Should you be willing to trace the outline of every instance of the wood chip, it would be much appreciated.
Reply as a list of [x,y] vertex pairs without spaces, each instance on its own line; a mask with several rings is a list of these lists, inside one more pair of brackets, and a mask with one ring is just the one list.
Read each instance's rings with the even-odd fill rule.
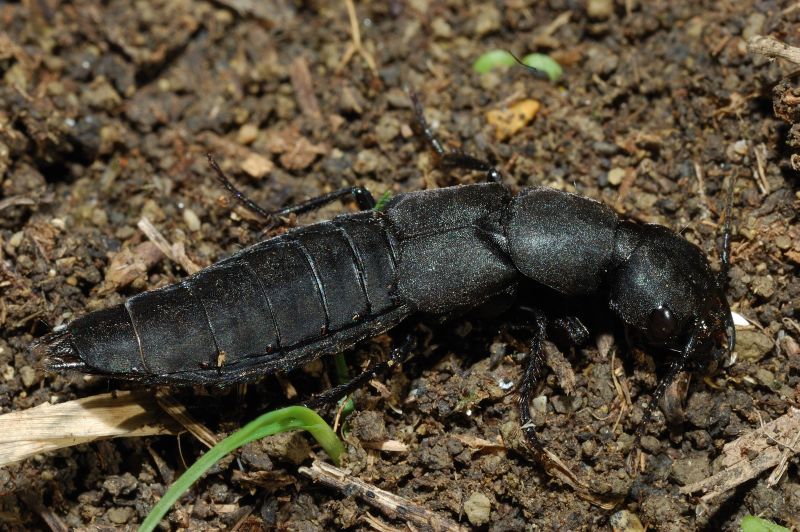
[[543,344],[547,364],[553,371],[556,376],[559,385],[567,395],[572,395],[576,387],[576,377],[571,364],[560,350],[551,341],[544,341]]
[[264,177],[274,170],[274,165],[271,160],[255,152],[251,152],[242,162],[240,166],[242,170],[253,178],[260,179]]
[[751,479],[755,478],[768,469],[788,462],[789,458],[799,453],[798,436],[800,432],[800,409],[792,407],[786,414],[752,431],[725,445],[721,462],[723,468],[719,473],[698,482],[684,486],[679,490],[685,494],[703,492],[702,501],[708,501],[717,497]]
[[505,445],[500,441],[492,442],[492,441],[466,434],[459,434],[452,437],[471,448],[480,450],[488,449],[505,450]]
[[382,441],[378,441],[372,442],[364,441],[360,444],[365,448],[389,452],[396,452],[403,453],[408,452],[408,446],[405,444],[397,440],[386,440]]
[[313,89],[312,78],[307,62],[303,56],[297,56],[291,64],[290,71],[291,82],[294,89],[298,105],[303,113],[313,121],[321,126],[323,119],[319,104]]
[[326,155],[329,151],[328,147],[324,144],[313,144],[305,137],[301,136],[288,151],[282,154],[279,159],[283,167],[289,170],[303,170],[312,164],[319,155]]
[[186,255],[183,243],[170,244],[167,240],[147,218],[143,217],[139,221],[137,225],[148,238],[162,253],[182,267],[186,273],[191,274],[195,273],[202,268],[195,263]]

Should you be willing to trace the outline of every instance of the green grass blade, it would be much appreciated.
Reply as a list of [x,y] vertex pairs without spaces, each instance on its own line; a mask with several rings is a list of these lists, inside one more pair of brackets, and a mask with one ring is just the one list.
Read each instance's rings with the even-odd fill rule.
[[277,433],[295,430],[305,430],[309,432],[337,465],[345,447],[327,423],[315,411],[299,406],[291,406],[264,414],[221,441],[207,452],[179,477],[152,510],[139,528],[139,532],[151,532],[174,504],[208,469],[225,456],[248,443]]
[[382,211],[385,207],[391,197],[391,192],[387,190],[382,195],[377,202],[373,210],[376,211]]

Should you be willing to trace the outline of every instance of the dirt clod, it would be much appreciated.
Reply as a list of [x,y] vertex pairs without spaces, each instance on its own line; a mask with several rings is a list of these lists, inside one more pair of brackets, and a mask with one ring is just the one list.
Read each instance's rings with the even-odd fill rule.
[[480,492],[473,492],[464,503],[464,510],[471,524],[477,526],[481,526],[489,521],[489,518],[491,510],[491,501],[486,495]]

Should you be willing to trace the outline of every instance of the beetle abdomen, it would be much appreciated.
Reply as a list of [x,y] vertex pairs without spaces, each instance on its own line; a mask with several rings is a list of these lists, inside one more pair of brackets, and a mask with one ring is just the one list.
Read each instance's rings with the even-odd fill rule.
[[[177,374],[209,372],[209,380],[220,380],[219,372],[236,372],[236,368],[274,365],[287,370],[315,357],[315,343],[321,350],[341,350],[364,337],[381,332],[380,317],[397,307],[390,292],[396,280],[396,266],[391,241],[378,214],[368,212],[337,217],[333,221],[318,223],[254,245],[174,285],[136,295],[121,305],[87,315],[68,324],[66,330],[48,335],[37,344],[55,367],[80,367],[85,371],[146,380],[183,381]],[[392,324],[406,315],[408,311],[386,320]]]

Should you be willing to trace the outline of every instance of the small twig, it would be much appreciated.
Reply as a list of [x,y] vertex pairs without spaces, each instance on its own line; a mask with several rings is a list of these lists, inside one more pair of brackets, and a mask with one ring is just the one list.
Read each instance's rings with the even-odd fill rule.
[[800,451],[797,446],[800,441],[800,429],[795,436],[795,437],[789,445],[786,445],[782,453],[781,458],[778,464],[767,479],[766,483],[768,487],[774,487],[779,481],[788,468],[789,458]]
[[377,517],[373,516],[367,512],[363,518],[363,520],[371,526],[375,530],[379,532],[408,532],[410,528],[406,527],[401,528],[397,527],[393,527],[384,523],[379,519]]
[[754,177],[761,192],[765,196],[770,193],[770,188],[766,178],[765,165],[765,153],[766,149],[763,143],[752,147],[752,148],[757,164],[756,169],[754,172]]
[[709,214],[708,199],[706,193],[706,189],[703,170],[699,161],[695,160],[694,165],[695,172],[698,183],[698,192],[702,206],[702,218],[708,218]]
[[435,513],[404,498],[376,487],[350,475],[342,469],[315,459],[310,468],[304,467],[299,468],[299,472],[315,481],[335,489],[349,496],[355,495],[379,509],[390,518],[408,521],[416,525],[441,531],[466,531],[466,528],[447,518],[439,516]]
[[198,271],[202,268],[196,264],[186,255],[184,247],[182,243],[170,244],[167,240],[150,221],[146,217],[142,217],[137,224],[140,230],[146,235],[149,240],[159,248],[168,258],[181,266],[190,275]]
[[313,89],[312,77],[306,59],[302,56],[298,56],[292,63],[290,69],[290,74],[291,82],[295,92],[295,96],[302,112],[316,123],[321,125],[323,118],[319,104]]
[[48,526],[51,532],[68,532],[69,528],[55,512],[52,508],[46,507],[41,500],[41,495],[35,495],[29,492],[22,494],[21,498],[31,509],[35,511]]
[[349,62],[352,58],[354,54],[358,53],[367,64],[373,75],[377,78],[378,72],[375,60],[372,56],[363,46],[356,12],[353,0],[345,0],[347,10],[351,29],[351,36],[352,42],[348,46],[343,56],[337,69],[337,72],[342,70]]
[[766,56],[771,59],[780,58],[784,59],[795,64],[800,64],[800,48],[788,45],[771,37],[757,35],[750,38],[747,45],[748,52]]

